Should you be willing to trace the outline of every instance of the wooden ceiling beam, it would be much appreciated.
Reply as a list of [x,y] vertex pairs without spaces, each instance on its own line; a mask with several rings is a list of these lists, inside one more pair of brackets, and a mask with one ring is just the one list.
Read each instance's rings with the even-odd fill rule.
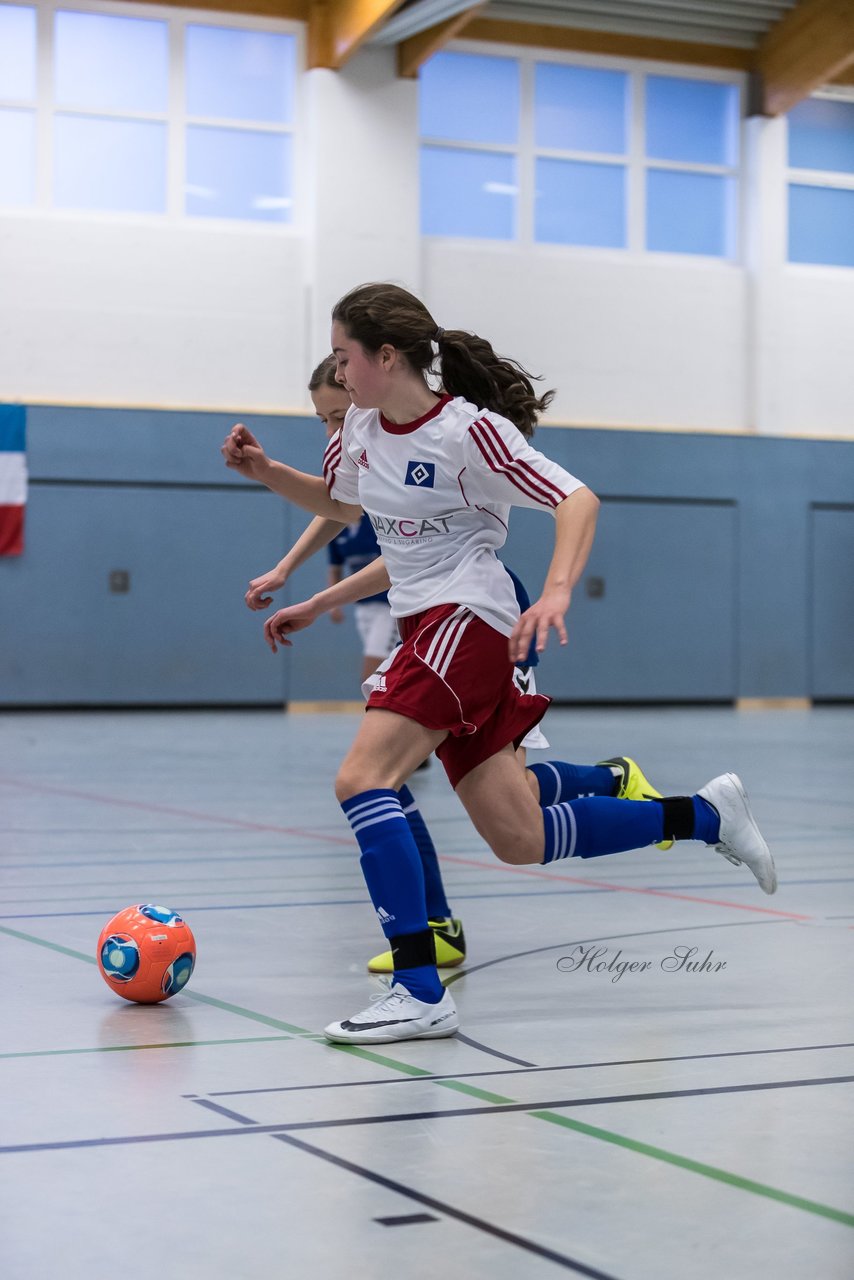
[[484,18],[474,18],[464,35],[468,39],[633,58],[639,58],[748,71],[752,67],[753,53],[748,49],[602,31]]
[[760,43],[755,58],[754,69],[761,79],[761,113],[770,116],[780,116],[816,89],[842,75],[854,64],[854,0],[800,0],[799,4],[771,29]]
[[310,0],[308,27],[308,65],[310,69],[320,67],[340,69],[385,21],[400,7],[402,0]]
[[398,76],[402,78],[416,78],[420,67],[452,40],[460,35],[476,16],[480,14],[485,6],[485,2],[478,4],[439,24],[401,42],[397,47],[398,65]]

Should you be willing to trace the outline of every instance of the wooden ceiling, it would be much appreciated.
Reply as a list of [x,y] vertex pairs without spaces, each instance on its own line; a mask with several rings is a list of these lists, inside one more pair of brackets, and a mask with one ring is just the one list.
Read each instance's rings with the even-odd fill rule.
[[308,27],[308,66],[338,69],[362,46],[371,42],[397,45],[399,74],[413,77],[424,61],[455,37],[503,44],[632,57],[741,70],[752,75],[754,110],[771,117],[785,112],[803,98],[828,83],[854,84],[854,0],[155,0],[162,5],[303,21]]

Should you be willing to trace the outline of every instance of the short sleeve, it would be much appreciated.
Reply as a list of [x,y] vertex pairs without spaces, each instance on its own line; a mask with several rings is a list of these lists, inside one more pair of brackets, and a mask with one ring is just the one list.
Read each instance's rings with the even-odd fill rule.
[[345,434],[347,430],[347,422],[345,418],[344,426],[329,441],[323,459],[323,477],[331,498],[352,505],[359,505],[358,480],[358,468],[350,458],[344,446]]
[[480,498],[489,502],[552,510],[577,489],[584,487],[582,482],[531,446],[519,430],[506,419],[491,415],[483,415],[469,426],[466,437],[466,492],[474,485]]

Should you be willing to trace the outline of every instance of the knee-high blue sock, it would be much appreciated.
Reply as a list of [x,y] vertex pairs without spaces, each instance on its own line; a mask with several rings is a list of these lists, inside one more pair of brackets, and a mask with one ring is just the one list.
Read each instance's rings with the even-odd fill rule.
[[592,796],[554,805],[543,810],[545,838],[544,863],[571,857],[589,858],[643,847],[663,839],[663,810],[659,804],[641,801],[632,801]]
[[[644,847],[667,838],[693,839],[715,844],[719,836],[719,817],[715,809],[700,796],[659,801],[633,801],[602,797],[589,797],[551,806],[543,810],[545,844],[543,864],[569,857],[591,858]],[[665,833],[665,805],[679,805],[679,831],[674,830],[671,824]]]
[[414,797],[407,786],[403,786],[398,793],[402,809],[420,857],[424,878],[427,915],[430,920],[450,917],[452,913],[447,900],[436,851],[428,829]]
[[[342,808],[354,832],[361,851],[361,866],[368,890],[385,936],[389,939],[428,932],[423,872],[418,851],[403,813],[397,792],[389,789],[371,789],[342,802]],[[443,988],[434,963],[394,970],[394,980],[402,983],[413,996],[423,1001],[436,1002],[442,998]]]
[[567,802],[583,796],[615,796],[618,781],[608,766],[582,766],[560,761],[550,761],[527,766],[537,779],[540,791],[539,804],[544,808],[560,802]]

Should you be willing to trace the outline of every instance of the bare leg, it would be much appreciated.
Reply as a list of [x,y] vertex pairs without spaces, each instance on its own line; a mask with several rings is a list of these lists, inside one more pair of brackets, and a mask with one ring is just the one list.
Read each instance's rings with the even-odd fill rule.
[[542,811],[526,779],[530,777],[515,754],[513,746],[509,745],[467,774],[458,785],[457,794],[476,828],[500,860],[514,864],[534,864],[542,862],[545,848]]
[[371,708],[364,717],[357,735],[340,767],[336,781],[336,796],[341,802],[367,790],[388,788],[398,791],[412,773],[447,736],[447,732],[426,729],[413,720],[394,712]]

